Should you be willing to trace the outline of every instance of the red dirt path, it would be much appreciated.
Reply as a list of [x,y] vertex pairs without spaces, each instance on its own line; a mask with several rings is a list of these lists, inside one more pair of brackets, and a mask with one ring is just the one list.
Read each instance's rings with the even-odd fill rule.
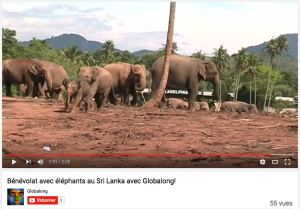
[[[132,107],[113,106],[101,111],[94,111],[87,114],[78,109],[78,113],[72,114],[63,112],[64,106],[63,102],[3,97],[2,102],[3,168],[55,167],[78,168],[109,167],[117,168],[126,167],[130,168],[149,167],[164,168],[168,167],[185,168],[214,168],[229,167],[240,168],[245,167],[249,168],[264,167],[298,167],[298,118],[281,118],[277,115],[249,114],[205,112],[189,112],[185,110],[163,110],[155,108],[143,109]],[[129,154],[243,154],[256,154],[289,153],[295,156],[167,156],[6,156],[10,153],[17,154]],[[291,166],[284,166],[284,158],[291,158]],[[279,159],[279,165],[272,165],[271,160]],[[260,159],[266,159],[266,165],[259,165]],[[45,160],[42,166],[36,162],[41,159]],[[51,151],[43,150],[45,146],[51,147]],[[165,115],[149,115],[149,113],[160,113]],[[31,165],[26,164],[25,160],[31,160]],[[12,159],[17,160],[16,164],[12,165]]]

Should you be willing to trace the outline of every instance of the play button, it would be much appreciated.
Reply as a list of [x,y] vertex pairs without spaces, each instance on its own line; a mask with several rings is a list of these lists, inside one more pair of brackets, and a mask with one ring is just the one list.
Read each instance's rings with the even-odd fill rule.
[[13,158],[12,160],[12,165],[14,165],[17,161],[16,162]]

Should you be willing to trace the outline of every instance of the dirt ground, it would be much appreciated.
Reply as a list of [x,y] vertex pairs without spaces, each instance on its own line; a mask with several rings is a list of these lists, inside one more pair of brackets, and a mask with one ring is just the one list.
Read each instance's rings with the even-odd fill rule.
[[[53,167],[76,168],[186,168],[220,168],[224,167],[235,168],[298,168],[298,118],[282,118],[278,115],[246,114],[219,112],[189,112],[185,110],[164,110],[156,108],[144,109],[133,107],[112,106],[101,111],[94,111],[86,114],[78,109],[78,113],[72,114],[64,112],[64,103],[57,101],[50,101],[30,99],[2,97],[2,112],[3,148],[2,152],[4,168],[33,168],[37,167],[48,168]],[[31,156],[10,156],[6,154],[194,154],[182,156],[101,156],[97,155],[89,156],[55,156],[51,155],[41,156],[37,155]],[[208,156],[195,154],[294,154],[293,156]],[[284,165],[284,159],[290,159],[291,165]],[[272,165],[271,160],[279,160],[278,165]],[[260,165],[261,158],[266,160],[266,165]],[[41,159],[45,162],[42,166],[36,162]],[[51,151],[46,151],[43,147],[50,147]],[[12,165],[12,159],[17,160],[16,164]],[[26,160],[31,160],[31,164],[25,164]]]

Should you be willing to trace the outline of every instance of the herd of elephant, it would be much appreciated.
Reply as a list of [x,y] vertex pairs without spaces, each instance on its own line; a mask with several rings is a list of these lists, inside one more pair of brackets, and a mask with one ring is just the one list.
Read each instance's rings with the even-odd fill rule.
[[[65,101],[65,110],[71,113],[75,112],[80,103],[83,101],[85,105],[85,112],[88,112],[93,106],[94,99],[98,109],[103,109],[109,102],[116,106],[116,95],[120,96],[122,105],[136,106],[137,100],[137,92],[143,91],[146,87],[146,82],[147,72],[143,65],[119,62],[108,64],[103,67],[96,66],[92,67],[84,66],[77,70],[78,79],[70,79],[63,67],[52,62],[35,59],[17,58],[3,60],[2,67],[2,86],[5,85],[6,89],[6,96],[12,96],[11,87],[14,84],[19,85],[19,91],[21,95],[27,94],[27,97],[45,97],[51,99],[63,100],[63,92],[67,90],[67,97]],[[182,106],[190,110],[198,109],[203,110],[210,109],[203,103],[195,103],[198,91],[198,85],[201,80],[210,82],[214,85],[215,111],[243,109],[249,111],[257,110],[256,106],[241,102],[225,102],[222,104],[220,98],[220,80],[218,71],[214,62],[210,60],[201,60],[178,55],[170,55],[170,61],[169,74],[166,89],[187,89],[188,93],[188,102],[184,104],[172,99],[167,100],[163,94],[160,106],[166,106],[178,109]],[[163,74],[164,60],[164,56],[157,59],[152,65],[150,72],[152,79],[151,94],[153,94],[158,90]],[[70,104],[73,100],[73,105],[70,110]],[[133,97],[129,102],[129,95]]]

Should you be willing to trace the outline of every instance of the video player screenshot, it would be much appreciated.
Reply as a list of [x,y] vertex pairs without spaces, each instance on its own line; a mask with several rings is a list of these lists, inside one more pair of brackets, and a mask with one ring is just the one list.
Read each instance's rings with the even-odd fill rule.
[[2,145],[0,207],[4,209],[20,206],[27,209],[120,209],[125,208],[150,209],[240,209],[299,208],[298,129],[298,2],[240,2],[181,1],[177,2],[115,1],[64,2],[56,1],[48,2],[4,1],[2,5]]

